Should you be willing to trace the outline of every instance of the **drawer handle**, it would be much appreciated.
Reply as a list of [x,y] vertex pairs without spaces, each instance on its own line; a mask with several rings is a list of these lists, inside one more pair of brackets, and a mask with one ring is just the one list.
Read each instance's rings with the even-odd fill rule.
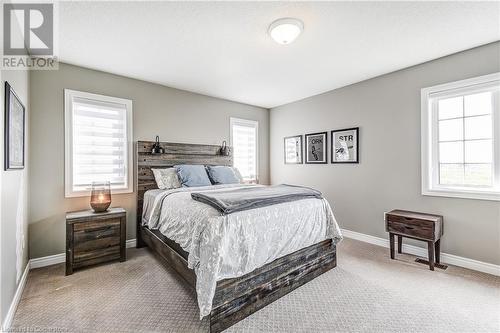
[[410,229],[410,230],[414,229],[414,227],[408,226],[404,226],[405,229]]

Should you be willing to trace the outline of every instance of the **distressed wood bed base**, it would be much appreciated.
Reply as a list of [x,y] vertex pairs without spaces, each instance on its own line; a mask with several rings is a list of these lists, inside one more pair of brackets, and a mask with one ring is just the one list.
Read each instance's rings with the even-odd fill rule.
[[[210,333],[220,332],[325,272],[336,266],[336,245],[330,240],[326,240],[275,260],[241,277],[218,281],[210,315]],[[219,146],[190,144],[168,143],[160,143],[166,153],[159,155],[150,155],[152,141],[138,141],[137,146],[137,169],[138,173],[137,182],[138,193],[137,212],[137,247],[147,246],[178,273],[195,290],[196,278],[194,271],[188,268],[186,260],[180,250],[175,251],[173,242],[157,231],[142,226],[142,219],[143,199],[145,191],[157,188],[151,168],[170,167],[177,164],[232,165],[232,156],[219,156]]]

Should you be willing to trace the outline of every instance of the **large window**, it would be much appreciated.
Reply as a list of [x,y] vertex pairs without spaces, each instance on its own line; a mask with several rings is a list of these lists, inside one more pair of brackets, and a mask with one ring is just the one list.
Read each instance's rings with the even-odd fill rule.
[[230,118],[230,137],[231,145],[233,148],[233,155],[234,165],[240,172],[245,182],[252,183],[258,182],[258,122],[254,121],[235,118]]
[[422,190],[424,195],[433,195],[494,200],[500,200],[500,73],[480,77],[422,89]]
[[110,181],[112,193],[129,193],[133,191],[132,175],[132,100],[123,99],[93,94],[65,89],[65,197],[83,196],[88,195],[91,183],[95,181]]

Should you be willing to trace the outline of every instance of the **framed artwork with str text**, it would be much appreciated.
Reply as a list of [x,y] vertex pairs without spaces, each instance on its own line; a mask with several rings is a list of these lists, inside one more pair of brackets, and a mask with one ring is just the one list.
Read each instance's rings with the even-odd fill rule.
[[331,163],[359,163],[359,126],[354,128],[350,128],[331,131]]

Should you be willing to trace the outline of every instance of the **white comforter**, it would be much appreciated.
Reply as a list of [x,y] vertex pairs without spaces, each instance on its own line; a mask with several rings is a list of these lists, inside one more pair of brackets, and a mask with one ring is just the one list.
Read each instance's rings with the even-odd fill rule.
[[216,185],[218,186],[182,188],[171,190],[153,190],[145,193],[144,202],[143,224],[152,229],[158,229],[162,234],[178,243],[188,254],[188,266],[196,271],[197,279],[196,289],[201,318],[210,313],[217,281],[227,278],[235,278],[246,274],[278,258],[329,238],[337,242],[343,238],[328,202],[324,199],[307,199],[239,212],[223,216],[214,207],[191,199],[191,192],[230,188],[238,186],[261,186],[259,185]]

